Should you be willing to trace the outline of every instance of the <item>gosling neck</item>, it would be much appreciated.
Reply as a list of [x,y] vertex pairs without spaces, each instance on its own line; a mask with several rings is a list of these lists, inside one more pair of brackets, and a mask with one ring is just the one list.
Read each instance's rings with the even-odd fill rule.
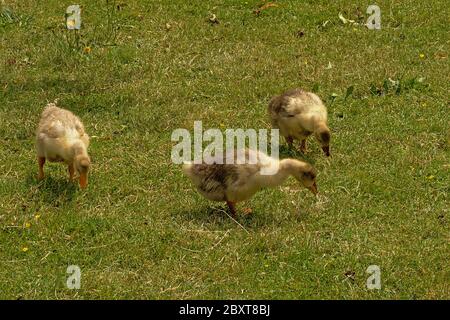
[[82,142],[75,142],[71,147],[71,152],[74,158],[80,156],[87,157],[88,155],[86,147]]
[[280,161],[280,168],[279,173],[282,174],[286,175],[286,177],[290,175],[294,175],[297,172],[304,172],[306,169],[306,165],[305,163],[298,160],[292,159],[284,159]]
[[325,121],[321,120],[319,121],[314,122],[314,128],[313,128],[315,133],[326,132],[330,131]]

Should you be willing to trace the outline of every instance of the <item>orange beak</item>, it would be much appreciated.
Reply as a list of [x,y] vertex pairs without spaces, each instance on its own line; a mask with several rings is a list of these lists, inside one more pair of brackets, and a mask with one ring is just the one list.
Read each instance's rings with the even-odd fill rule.
[[319,194],[318,193],[317,185],[315,181],[311,187],[309,187],[309,190],[315,195]]
[[87,187],[88,181],[87,173],[80,173],[80,177],[79,182],[81,188],[84,189]]

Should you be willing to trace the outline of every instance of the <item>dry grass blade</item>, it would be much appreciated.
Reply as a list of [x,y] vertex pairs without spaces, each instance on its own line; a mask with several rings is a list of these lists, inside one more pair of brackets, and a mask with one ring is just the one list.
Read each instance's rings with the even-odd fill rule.
[[278,7],[278,4],[271,2],[267,2],[269,3],[266,3],[262,5],[257,9],[256,9],[252,12],[257,15],[261,14],[261,12],[269,8],[274,7]]

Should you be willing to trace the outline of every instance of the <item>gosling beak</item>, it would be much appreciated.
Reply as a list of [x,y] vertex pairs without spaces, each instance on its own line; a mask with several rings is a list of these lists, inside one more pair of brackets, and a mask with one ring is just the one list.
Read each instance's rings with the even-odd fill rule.
[[308,188],[314,195],[317,195],[318,193],[317,185],[315,181],[312,186]]
[[329,146],[325,146],[323,147],[322,148],[322,149],[326,156],[329,157],[330,155]]
[[80,173],[80,177],[79,182],[81,188],[84,189],[87,187],[88,181],[87,173]]

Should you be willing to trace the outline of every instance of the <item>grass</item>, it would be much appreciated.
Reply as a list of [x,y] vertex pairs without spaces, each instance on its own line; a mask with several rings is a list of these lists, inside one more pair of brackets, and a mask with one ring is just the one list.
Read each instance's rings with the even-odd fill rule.
[[[252,12],[262,4],[261,0],[189,1],[182,0],[78,1],[83,7],[79,39],[64,28],[64,11],[73,2],[59,1],[4,0],[0,9],[0,298],[7,299],[200,299],[337,299],[449,299],[449,221],[448,202],[449,180],[449,64],[448,3],[442,0],[418,1],[377,1],[381,9],[382,31],[342,23],[338,17],[340,11],[348,19],[364,22],[369,1],[277,1],[278,7],[267,8],[258,17]],[[225,206],[204,200],[170,160],[172,130],[179,128],[193,129],[194,120],[203,120],[203,128],[269,128],[266,109],[270,97],[294,86],[317,91],[328,107],[332,137],[332,159],[325,158],[314,141],[307,156],[283,149],[282,155],[311,161],[319,171],[318,184],[321,195],[317,200],[292,179],[278,189],[264,190],[243,205],[253,207],[253,216],[239,216],[240,226],[221,212]],[[80,116],[92,138],[90,150],[94,163],[89,186],[85,193],[69,182],[63,165],[48,165],[46,181],[38,182],[33,135],[43,106],[58,97],[59,104]],[[77,264],[82,271],[81,290],[66,289],[66,267]],[[366,289],[367,266],[380,265],[382,290]],[[220,24],[208,22],[214,13]]]

